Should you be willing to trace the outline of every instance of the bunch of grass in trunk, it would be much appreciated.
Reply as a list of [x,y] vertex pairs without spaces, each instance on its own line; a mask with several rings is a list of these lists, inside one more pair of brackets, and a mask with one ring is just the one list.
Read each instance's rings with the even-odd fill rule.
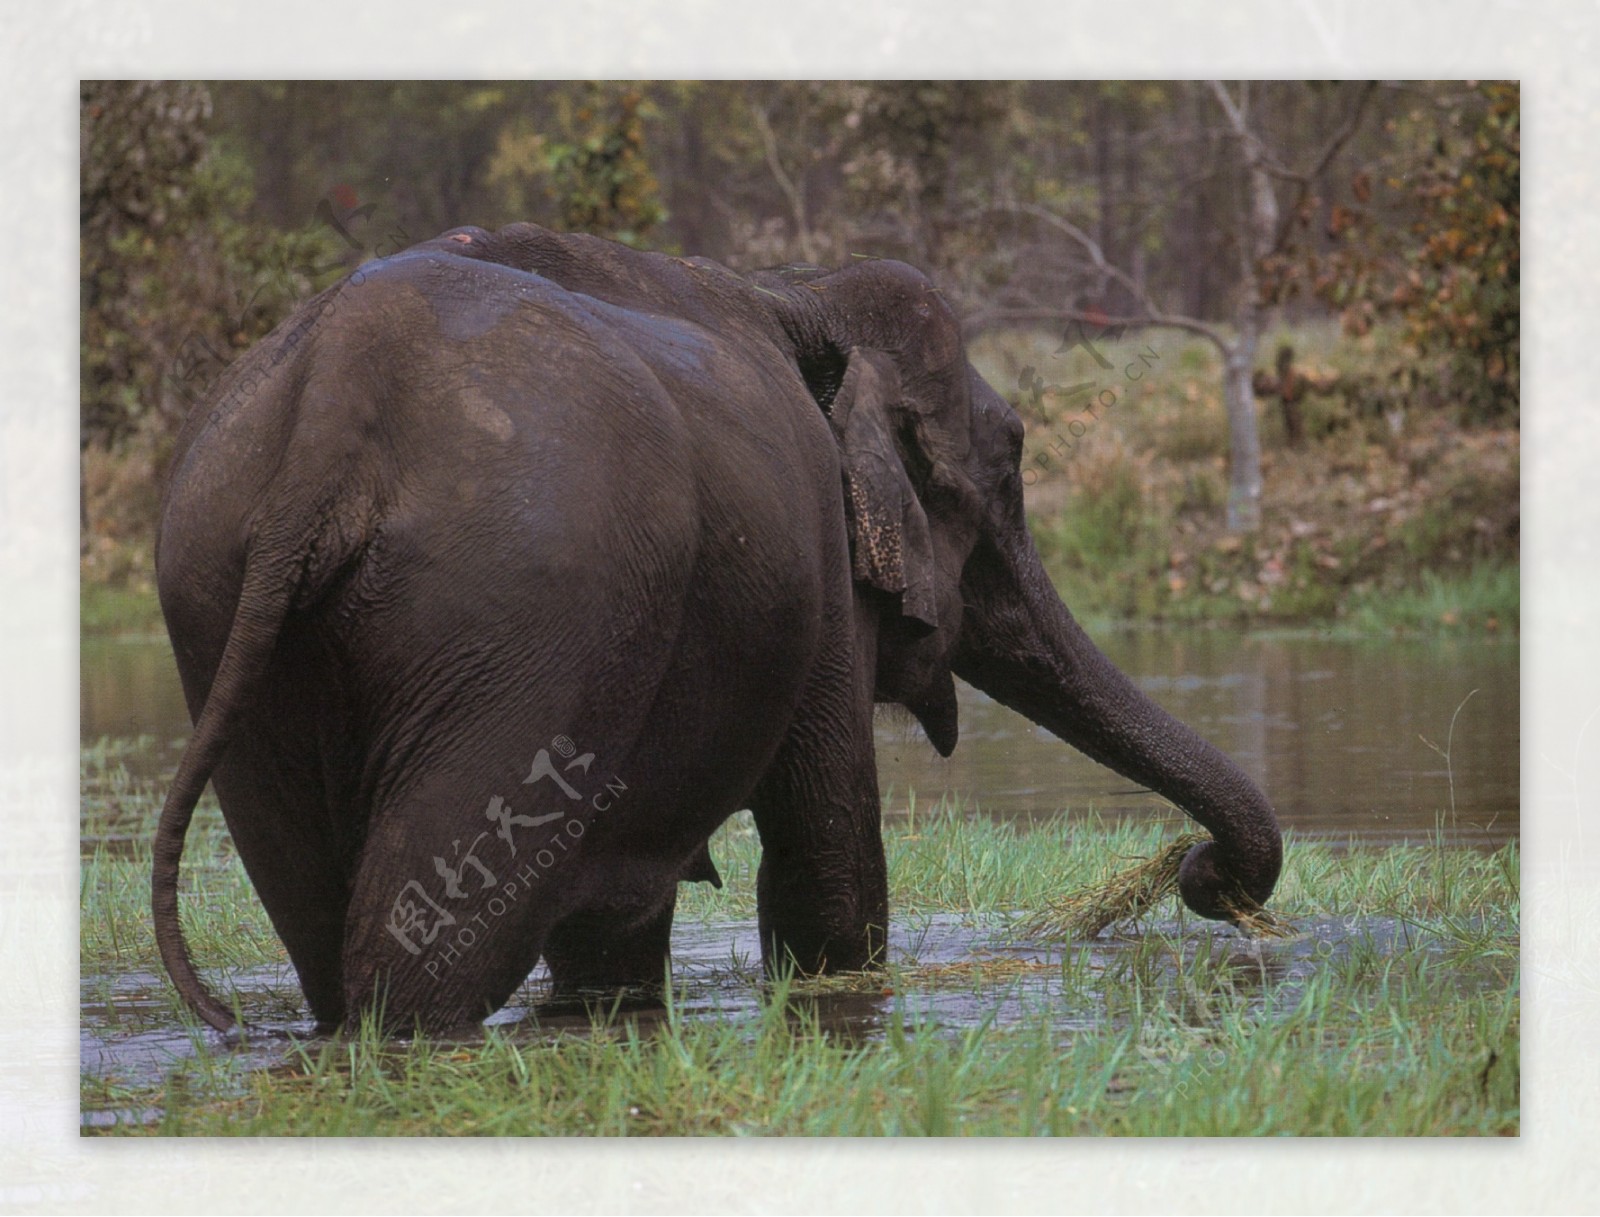
[[[1112,873],[1099,884],[1073,892],[1036,913],[1018,928],[1024,936],[1045,939],[1092,938],[1113,923],[1136,918],[1177,891],[1179,870],[1183,859],[1194,846],[1213,840],[1207,833],[1182,834],[1153,856],[1119,872]],[[1293,933],[1287,923],[1241,894],[1225,901],[1233,924],[1252,937],[1282,937]]]

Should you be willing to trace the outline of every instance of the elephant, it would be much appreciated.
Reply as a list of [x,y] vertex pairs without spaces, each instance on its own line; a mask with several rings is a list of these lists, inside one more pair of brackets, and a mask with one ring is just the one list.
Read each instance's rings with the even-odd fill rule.
[[181,428],[162,505],[156,556],[158,591],[194,728],[163,807],[154,842],[152,909],[161,956],[185,1003],[223,1031],[235,1016],[200,980],[183,939],[176,896],[184,835],[206,782],[321,1027],[373,1014],[388,1031],[449,1029],[495,1012],[544,958],[557,995],[660,992],[679,882],[719,881],[706,842],[731,814],[749,808],[759,836],[758,919],[765,966],[825,974],[880,965],[890,910],[872,734],[876,703],[905,707],[943,756],[958,744],[957,676],[1099,762],[1170,799],[1211,832],[1182,859],[1180,897],[1200,917],[1225,920],[1271,896],[1282,864],[1281,836],[1270,801],[1233,761],[1155,703],[1097,649],[1055,592],[1024,523],[1019,414],[973,370],[954,313],[931,279],[903,262],[865,257],[837,270],[798,265],[751,273],[523,223],[492,231],[466,226],[364,266],[310,301],[230,367]]

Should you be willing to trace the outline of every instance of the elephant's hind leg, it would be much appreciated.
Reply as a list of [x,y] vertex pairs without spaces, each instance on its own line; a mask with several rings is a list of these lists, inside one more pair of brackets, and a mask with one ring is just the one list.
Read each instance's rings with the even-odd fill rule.
[[[371,1014],[391,1033],[441,1032],[487,1017],[505,1003],[535,966],[557,909],[571,857],[560,857],[526,829],[507,842],[483,810],[495,791],[518,791],[520,768],[487,768],[466,756],[434,769],[375,813],[356,874],[343,943],[345,1001],[349,1017]],[[542,805],[523,799],[515,806],[522,819],[539,819]]]
[[326,811],[326,800],[320,783],[305,777],[309,770],[269,744],[261,730],[247,728],[213,777],[230,833],[255,888],[293,964],[313,1016],[322,1027],[338,1026],[345,1014],[342,968],[342,952],[349,887],[346,858]]

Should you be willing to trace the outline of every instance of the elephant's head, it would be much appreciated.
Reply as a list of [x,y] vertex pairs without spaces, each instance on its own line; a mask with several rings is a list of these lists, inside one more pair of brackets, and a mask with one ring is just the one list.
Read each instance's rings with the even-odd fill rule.
[[854,573],[872,607],[877,637],[877,698],[909,708],[943,756],[954,748],[959,730],[952,674],[959,676],[1108,767],[1172,800],[1211,832],[1215,842],[1197,846],[1185,857],[1178,884],[1188,907],[1217,920],[1269,898],[1281,868],[1281,838],[1272,808],[1262,792],[1231,760],[1148,698],[1093,645],[1054,590],[1025,525],[1020,467],[1024,430],[1018,414],[970,367],[956,320],[932,282],[902,263],[869,261],[833,273],[803,268],[754,275],[765,306],[774,309],[806,384],[828,417],[839,442]]

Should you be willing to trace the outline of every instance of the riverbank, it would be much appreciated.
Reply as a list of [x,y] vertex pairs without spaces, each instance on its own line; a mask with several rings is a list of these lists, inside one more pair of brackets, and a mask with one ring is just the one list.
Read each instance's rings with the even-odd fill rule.
[[[1280,412],[1261,405],[1263,526],[1246,538],[1224,527],[1227,428],[1220,397],[1221,369],[1213,347],[1169,333],[1149,332],[1057,355],[1058,337],[1015,332],[978,338],[971,357],[990,383],[1015,402],[1029,429],[1022,468],[1028,515],[1042,557],[1069,608],[1098,624],[1159,621],[1316,626],[1360,633],[1489,634],[1519,629],[1520,433],[1514,429],[1466,429],[1442,413],[1336,395],[1307,397],[1301,410],[1304,438],[1291,447]],[[95,636],[160,633],[151,551],[163,446],[137,438],[120,454],[91,450],[83,460],[88,537],[80,565],[82,631]],[[1305,326],[1270,336],[1262,347],[1264,361],[1279,343],[1291,342],[1306,375],[1326,380],[1371,377],[1399,357],[1381,331],[1347,341],[1330,328]]]
[[1010,392],[1027,426],[1023,471],[1030,522],[1042,556],[1065,600],[1080,615],[1099,621],[1166,621],[1333,626],[1354,632],[1489,633],[1517,630],[1519,624],[1520,434],[1516,429],[1465,428],[1441,411],[1408,409],[1383,372],[1403,358],[1383,331],[1348,340],[1328,326],[1305,326],[1271,335],[1262,344],[1263,361],[1284,342],[1294,346],[1299,369],[1312,379],[1380,388],[1307,396],[1300,405],[1302,439],[1291,446],[1280,411],[1258,402],[1262,449],[1262,528],[1248,538],[1226,531],[1227,439],[1219,358],[1211,344],[1156,330],[1058,354],[1059,338],[1046,334],[988,335],[973,344],[973,359],[992,384]]
[[[1192,625],[1212,621],[1219,624],[1328,626],[1340,633],[1442,635],[1515,633],[1519,625],[1519,571],[1515,565],[1495,563],[1462,572],[1441,574],[1424,569],[1410,582],[1388,590],[1368,586],[1330,600],[1332,612],[1318,615],[1272,613],[1267,609],[1251,613],[1246,603],[1226,594],[1226,586],[1205,598],[1196,597],[1182,612],[1169,612],[1165,619]],[[110,583],[84,576],[80,585],[80,634],[85,637],[107,638],[164,636],[165,628],[154,586],[148,579]],[[1053,577],[1077,615],[1102,629],[1151,624],[1162,616],[1140,617],[1117,613],[1130,600],[1129,586],[1114,579],[1088,580],[1081,571],[1063,572],[1060,559],[1051,564]]]

